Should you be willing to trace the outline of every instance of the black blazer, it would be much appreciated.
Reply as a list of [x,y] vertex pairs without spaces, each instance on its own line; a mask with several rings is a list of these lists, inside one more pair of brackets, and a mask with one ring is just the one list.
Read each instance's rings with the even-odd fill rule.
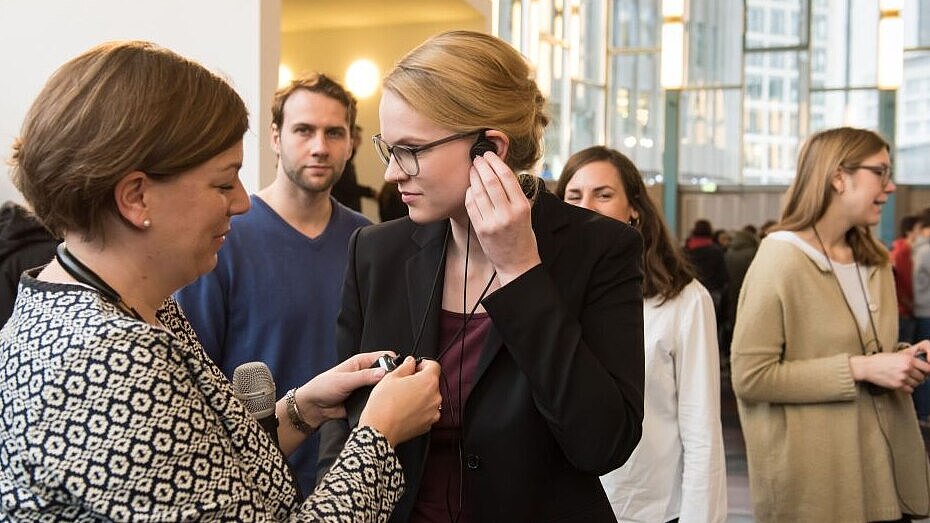
[[[541,193],[531,213],[542,263],[485,298],[482,302],[493,323],[478,364],[473,387],[464,408],[462,449],[466,505],[477,522],[614,521],[613,513],[597,477],[624,464],[640,439],[643,414],[644,362],[642,296],[642,242],[638,232],[624,224],[562,202],[549,193]],[[360,351],[389,349],[407,355],[425,318],[419,356],[437,357],[439,307],[442,302],[443,248],[448,221],[419,226],[407,218],[362,228],[352,237],[341,312],[338,319],[337,342],[340,360]],[[428,434],[398,446],[397,452],[405,472],[406,490],[390,521],[407,521],[418,490],[429,441]],[[346,440],[346,422],[330,422],[321,429],[321,469],[327,469]],[[350,426],[355,426],[368,393],[347,403]],[[435,293],[427,311],[431,287]],[[439,285],[432,286],[438,270]]]

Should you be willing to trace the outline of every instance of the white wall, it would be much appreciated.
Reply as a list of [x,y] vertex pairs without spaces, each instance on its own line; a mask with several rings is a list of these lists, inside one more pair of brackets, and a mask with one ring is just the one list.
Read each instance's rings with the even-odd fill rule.
[[250,114],[250,129],[244,140],[245,156],[241,177],[248,191],[253,192],[273,179],[275,158],[268,145],[271,100],[276,83],[280,46],[280,0],[164,0],[150,1],[128,0],[0,0],[0,156],[4,161],[0,167],[0,201],[10,199],[22,202],[22,197],[10,183],[6,163],[13,140],[18,134],[27,110],[49,76],[63,63],[100,42],[122,39],[150,40],[195,60],[228,79],[244,100]]

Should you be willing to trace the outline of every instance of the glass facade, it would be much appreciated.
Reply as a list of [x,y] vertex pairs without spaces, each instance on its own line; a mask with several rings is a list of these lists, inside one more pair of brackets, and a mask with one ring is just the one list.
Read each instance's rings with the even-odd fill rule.
[[[872,0],[704,0],[686,2],[685,82],[680,103],[679,184],[685,186],[787,185],[793,178],[798,147],[806,135],[823,128],[848,125],[877,129],[879,124],[877,73],[878,1]],[[640,167],[648,183],[661,182],[665,100],[659,81],[662,17],[660,0],[499,0],[500,35],[525,54],[534,65],[539,84],[549,98],[553,122],[546,136],[545,169],[557,176],[569,155],[587,146],[604,143],[625,153]],[[930,171],[923,168],[930,151],[930,0],[905,0],[902,15],[905,27],[904,81],[897,94],[896,145],[896,180],[911,184],[930,184]]]

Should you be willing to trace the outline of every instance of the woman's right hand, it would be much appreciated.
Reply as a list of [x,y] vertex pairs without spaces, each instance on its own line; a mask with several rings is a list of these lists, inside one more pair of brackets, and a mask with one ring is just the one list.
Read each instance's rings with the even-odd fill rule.
[[892,353],[879,353],[867,356],[851,356],[849,362],[853,377],[857,381],[867,381],[888,389],[901,390],[910,394],[930,373],[930,364],[917,358],[917,352],[930,352],[930,341],[924,340],[905,349]]
[[431,360],[423,360],[417,365],[413,357],[407,357],[402,364],[382,378],[372,391],[360,418],[359,426],[371,426],[385,436],[392,447],[426,432],[440,417],[441,396],[439,388],[440,364]]

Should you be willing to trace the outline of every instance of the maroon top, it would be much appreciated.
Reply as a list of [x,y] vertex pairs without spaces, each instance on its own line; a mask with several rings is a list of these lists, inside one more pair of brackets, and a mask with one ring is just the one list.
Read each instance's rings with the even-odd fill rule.
[[416,501],[409,521],[415,523],[449,522],[466,523],[473,521],[469,513],[466,493],[461,491],[462,470],[461,439],[461,427],[462,411],[472,387],[477,364],[492,323],[488,313],[477,313],[471,316],[467,323],[463,348],[461,331],[466,315],[443,310],[440,314],[439,346],[442,351],[437,357],[442,369],[440,380],[440,390],[443,400],[440,420],[432,426],[429,449]]

